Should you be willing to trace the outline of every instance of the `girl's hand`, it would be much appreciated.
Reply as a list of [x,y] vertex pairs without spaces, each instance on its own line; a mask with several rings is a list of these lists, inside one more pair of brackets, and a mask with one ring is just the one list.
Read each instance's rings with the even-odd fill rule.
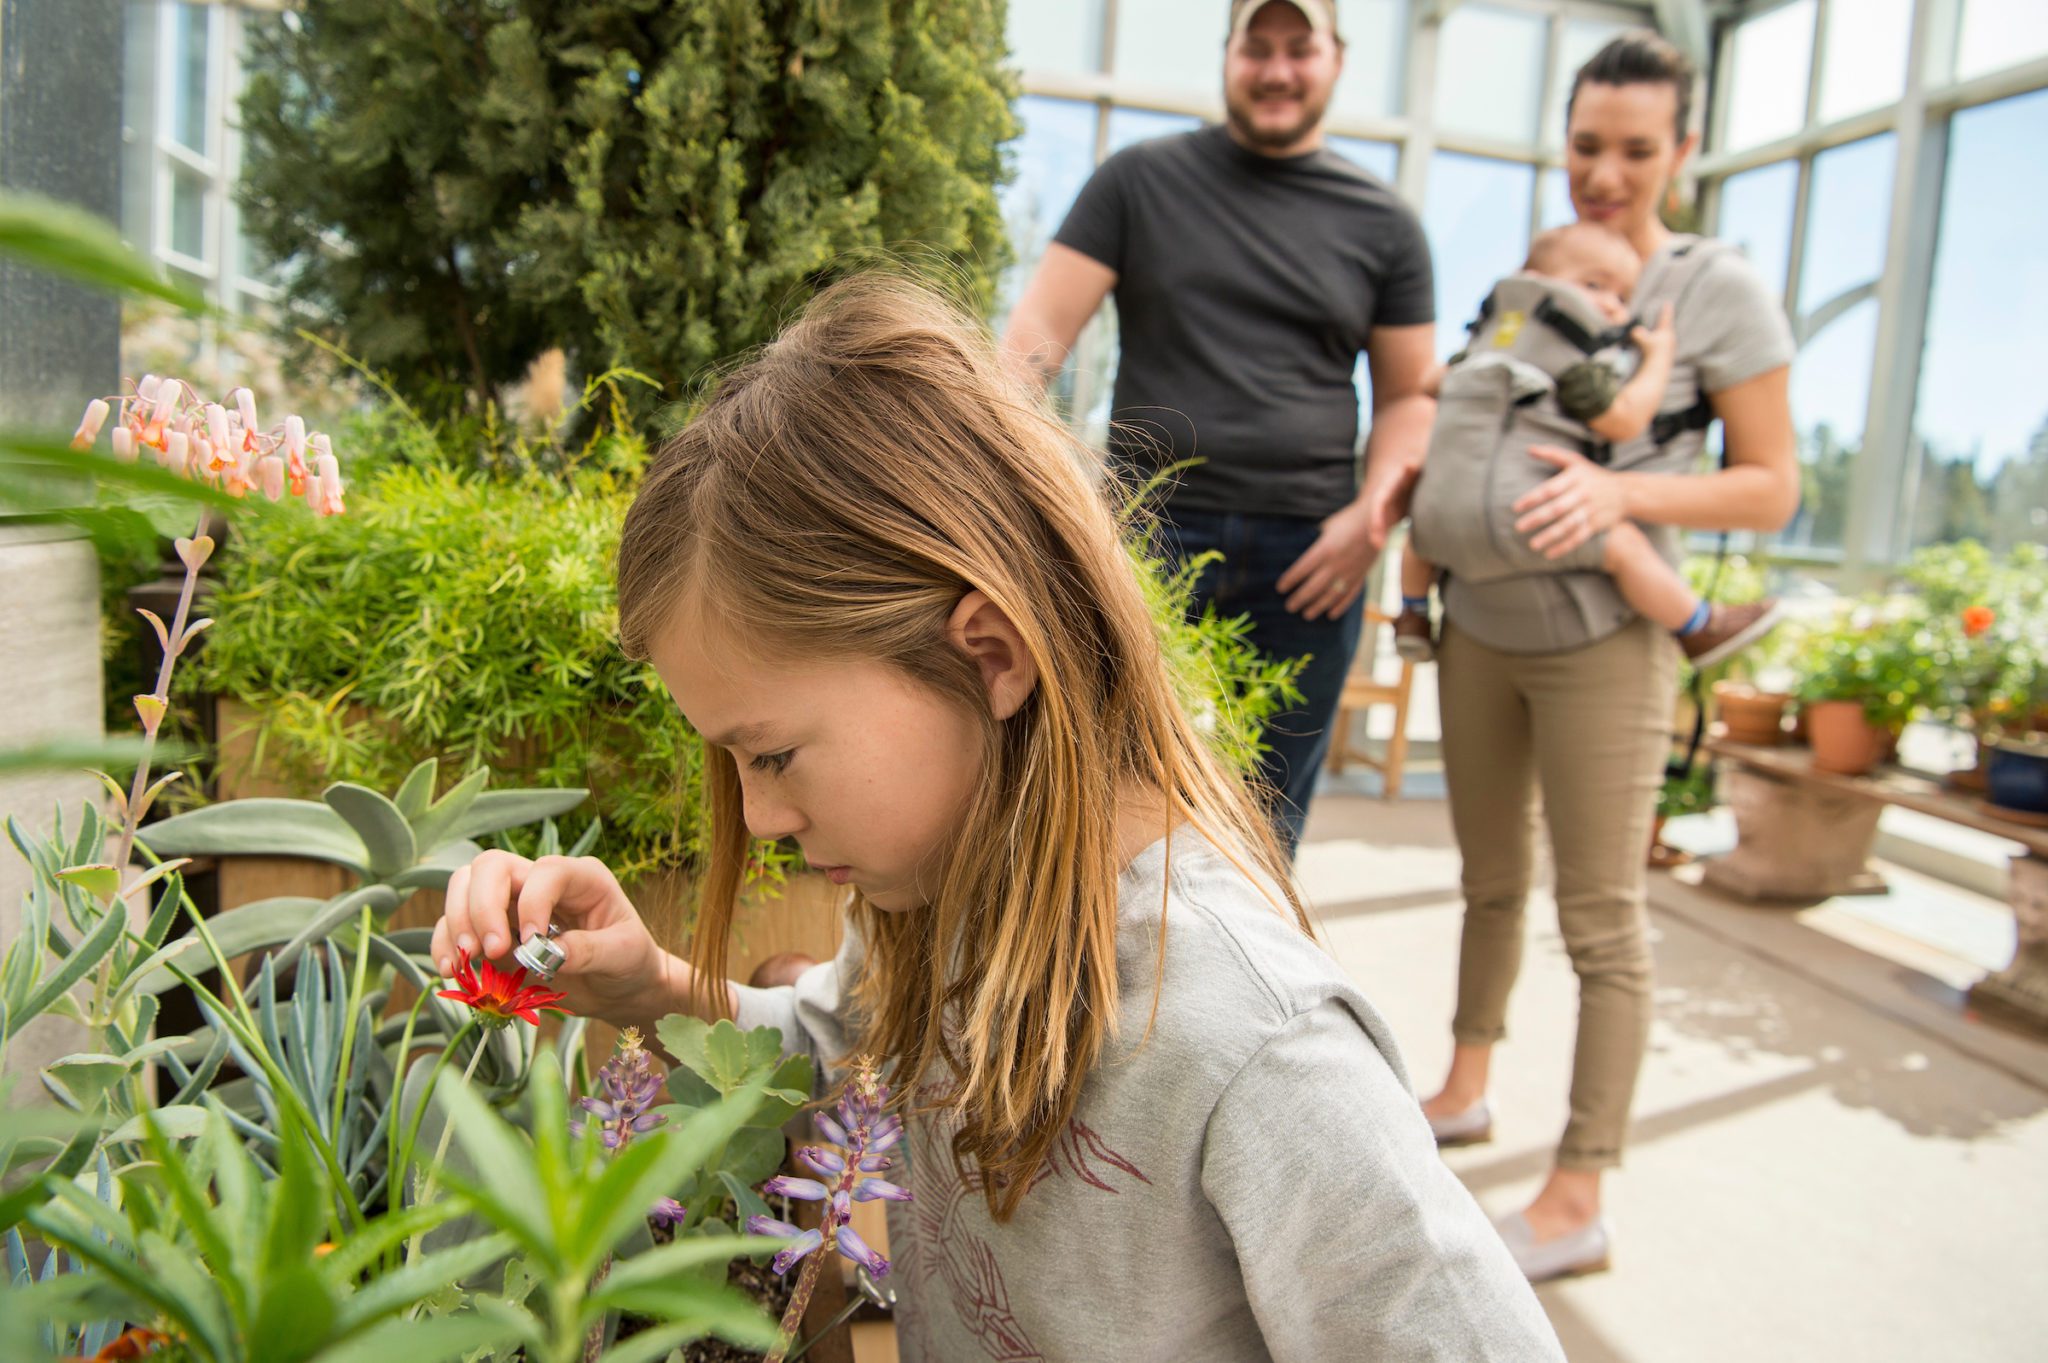
[[517,942],[544,933],[552,922],[563,928],[556,941],[566,957],[550,986],[564,993],[566,1006],[577,1014],[625,1024],[642,1023],[676,1010],[681,1002],[669,993],[681,965],[657,945],[610,870],[596,858],[551,856],[535,860],[492,849],[453,873],[447,888],[444,915],[433,931],[431,953],[443,976],[453,976],[461,949],[474,958],[507,958]]
[[1531,548],[1554,560],[1583,545],[1587,540],[1619,523],[1627,514],[1622,481],[1578,452],[1557,447],[1539,445],[1530,447],[1530,456],[1556,466],[1558,471],[1514,503],[1516,533],[1527,536]]

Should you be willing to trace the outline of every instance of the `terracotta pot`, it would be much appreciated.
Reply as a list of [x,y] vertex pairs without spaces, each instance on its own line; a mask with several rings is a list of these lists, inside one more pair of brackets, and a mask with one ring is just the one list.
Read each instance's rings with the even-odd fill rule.
[[1722,681],[1714,684],[1712,691],[1716,711],[1729,741],[1761,745],[1774,745],[1783,741],[1783,721],[1791,697],[1784,693],[1759,691],[1745,683]]
[[1815,770],[1837,774],[1858,775],[1866,773],[1885,760],[1888,748],[1896,742],[1896,736],[1865,719],[1862,702],[1852,700],[1829,700],[1809,704],[1804,711]]

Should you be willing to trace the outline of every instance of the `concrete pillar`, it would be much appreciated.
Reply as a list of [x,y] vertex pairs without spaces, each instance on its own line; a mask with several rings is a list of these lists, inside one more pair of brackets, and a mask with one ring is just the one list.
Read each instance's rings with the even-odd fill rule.
[[[0,189],[32,191],[78,204],[112,221],[118,218],[124,4],[119,0],[0,0]],[[0,749],[55,739],[94,739],[102,732],[98,567],[90,546],[66,526],[0,519]],[[0,259],[0,426],[69,433],[88,398],[117,390],[121,305],[113,298]],[[68,807],[68,823],[98,784],[80,771],[0,776],[0,818],[17,817],[28,829],[47,832],[58,805]],[[9,1045],[7,1071],[24,1077],[25,1093],[40,1092],[28,1073],[80,1045],[76,1026],[45,1018]],[[0,941],[10,940],[18,927],[28,871],[11,844],[0,840]]]

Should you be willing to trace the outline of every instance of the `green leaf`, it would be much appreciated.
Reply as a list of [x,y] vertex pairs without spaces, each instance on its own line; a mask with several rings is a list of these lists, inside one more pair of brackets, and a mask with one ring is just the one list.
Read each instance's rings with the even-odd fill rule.
[[64,494],[61,501],[51,499],[55,480],[74,481],[88,479],[141,493],[183,498],[188,504],[203,504],[249,516],[261,516],[266,502],[239,500],[207,484],[185,478],[147,461],[127,462],[93,450],[73,451],[67,442],[39,433],[0,429],[0,481],[13,501],[23,491],[49,510],[79,505],[79,493]]
[[61,882],[77,886],[95,899],[103,903],[111,901],[120,889],[121,874],[117,868],[107,863],[96,863],[63,868],[56,873],[56,878]]
[[152,1121],[167,1140],[196,1139],[203,1131],[209,1116],[209,1110],[201,1105],[167,1105],[130,1118],[106,1138],[109,1144],[140,1140],[145,1136],[147,1122]]
[[793,1055],[783,1059],[769,1078],[762,1109],[749,1125],[780,1127],[799,1112],[811,1101],[814,1091],[813,1065],[809,1056]]
[[[292,939],[323,906],[323,902],[309,897],[285,896],[256,901],[207,920],[208,931],[228,958],[284,944]],[[130,992],[158,995],[178,983],[174,970],[198,973],[213,966],[212,956],[196,931],[160,949],[132,971],[117,994],[117,1000]]]
[[[708,1076],[709,1062],[706,1055],[705,1040],[711,1025],[699,1018],[682,1014],[672,1014],[656,1022],[656,1035],[663,1048],[676,1059],[679,1065],[700,1076]],[[672,1071],[671,1086],[673,1091],[674,1075]]]
[[320,802],[294,799],[254,798],[215,804],[158,821],[139,830],[137,837],[157,855],[250,855],[311,858],[339,864],[359,875],[367,874],[371,858],[362,840],[337,811]]
[[414,824],[432,805],[438,766],[437,759],[427,758],[416,765],[407,776],[394,797],[393,802],[407,821]]
[[292,963],[308,946],[325,941],[339,928],[355,921],[365,907],[370,908],[375,919],[380,921],[389,916],[402,901],[403,896],[389,885],[373,883],[361,886],[327,901],[284,946],[278,949],[271,958],[279,970]]
[[532,1191],[542,1185],[532,1152],[516,1132],[457,1076],[449,1075],[436,1085],[436,1094],[473,1168],[483,1172],[472,1182],[450,1168],[441,1170],[441,1183],[463,1193],[494,1226],[513,1235],[528,1252],[552,1267],[560,1264],[561,1254],[547,1207],[537,1205]]
[[723,1094],[731,1094],[750,1079],[750,1048],[746,1037],[730,1020],[720,1019],[706,1034],[704,1047],[707,1066],[703,1075]]
[[771,1209],[754,1187],[740,1180],[731,1171],[721,1170],[718,1177],[734,1201],[735,1221],[741,1225],[746,1225],[749,1219],[757,1215],[766,1216],[771,1214]]
[[[685,1176],[702,1170],[719,1149],[726,1148],[759,1103],[758,1089],[743,1089],[714,1107],[700,1111],[680,1127],[660,1129],[640,1138],[613,1160],[597,1190],[587,1201],[573,1238],[578,1260],[586,1273],[627,1234],[644,1220],[652,1202],[679,1186]],[[639,1156],[644,1149],[653,1157],[629,1164],[628,1157]]]
[[145,740],[140,737],[113,737],[96,742],[54,741],[16,748],[0,749],[0,775],[39,771],[66,771],[81,767],[116,767],[131,765],[140,760],[144,752]]
[[439,1199],[424,1206],[414,1206],[385,1215],[352,1233],[319,1263],[322,1269],[337,1288],[350,1282],[386,1253],[417,1235],[421,1235],[463,1215],[469,1210],[458,1201]]
[[343,1301],[335,1325],[340,1333],[351,1333],[381,1316],[397,1312],[427,1298],[452,1283],[460,1283],[510,1255],[515,1241],[501,1232],[426,1255],[400,1269],[377,1276]]
[[62,1058],[44,1067],[45,1078],[55,1078],[79,1100],[80,1109],[89,1112],[98,1108],[103,1097],[126,1077],[131,1067],[127,1062],[115,1056],[102,1054],[74,1054]]
[[492,791],[479,794],[465,812],[440,834],[441,840],[472,839],[568,812],[583,804],[589,793],[585,788]]
[[71,952],[57,971],[44,979],[18,1012],[11,1012],[8,1021],[10,1028],[15,1028],[44,1011],[95,968],[123,937],[126,927],[126,916],[117,908],[110,908],[76,949]]
[[246,1357],[272,1363],[298,1363],[334,1332],[338,1308],[322,1276],[310,1263],[270,1265],[247,1335]]
[[787,1141],[780,1129],[749,1125],[735,1134],[726,1150],[724,1165],[735,1177],[748,1184],[757,1184],[771,1177],[783,1164]]
[[392,888],[400,890],[427,889],[444,890],[454,871],[468,864],[485,850],[478,844],[468,840],[444,842],[430,849],[422,860],[388,881]]
[[156,267],[124,244],[116,226],[77,206],[37,194],[11,190],[0,194],[0,255],[114,294],[141,294],[157,298],[194,314],[209,312],[208,305],[198,295],[165,281]]
[[448,1363],[478,1351],[523,1342],[538,1347],[544,1339],[536,1321],[526,1312],[488,1301],[476,1301],[467,1313],[415,1320],[393,1319],[382,1321],[357,1335],[320,1351],[308,1363]]
[[679,1281],[606,1298],[606,1304],[674,1322],[635,1334],[599,1356],[602,1363],[653,1363],[678,1345],[712,1334],[740,1347],[767,1352],[779,1341],[779,1329],[757,1303],[728,1287],[688,1281]]
[[445,842],[462,840],[463,835],[453,831],[457,821],[465,816],[488,782],[490,774],[487,768],[480,767],[467,773],[424,813],[411,819],[417,846],[432,851]]
[[412,826],[393,802],[377,792],[353,783],[340,782],[329,786],[323,793],[324,801],[346,820],[369,853],[369,877],[378,880],[387,880],[410,868],[416,859],[418,851]]

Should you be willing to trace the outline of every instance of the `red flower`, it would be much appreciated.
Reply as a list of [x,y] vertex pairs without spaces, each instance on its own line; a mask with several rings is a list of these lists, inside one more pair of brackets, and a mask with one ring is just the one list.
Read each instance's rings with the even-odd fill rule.
[[1975,638],[1985,634],[1995,623],[1995,612],[1989,606],[1975,605],[1966,608],[1962,613],[1962,623],[1966,637]]
[[484,959],[473,969],[468,951],[463,950],[456,974],[458,989],[438,991],[438,996],[465,1003],[480,1014],[487,1026],[504,1026],[516,1017],[538,1026],[538,1009],[567,1013],[560,1005],[563,993],[525,984],[527,972],[524,966],[507,973]]

